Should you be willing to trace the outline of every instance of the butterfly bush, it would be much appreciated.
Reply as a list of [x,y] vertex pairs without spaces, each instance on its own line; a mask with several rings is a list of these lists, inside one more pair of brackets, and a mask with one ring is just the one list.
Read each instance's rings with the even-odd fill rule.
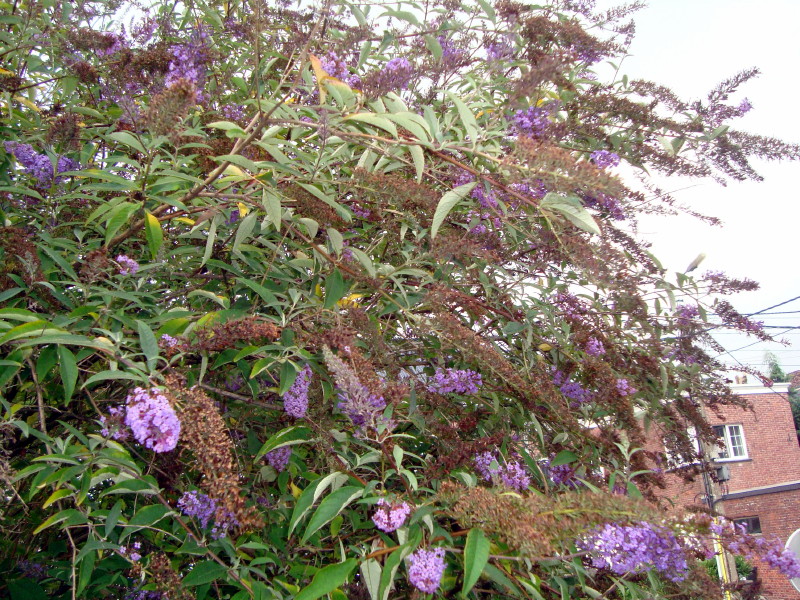
[[[711,327],[769,338],[763,324],[737,311],[727,295],[756,288],[754,281],[722,274],[666,273],[637,235],[638,218],[682,209],[651,175],[757,181],[752,159],[800,159],[800,146],[743,132],[735,122],[752,108],[740,89],[758,73],[750,69],[721,82],[700,102],[686,102],[656,82],[628,80],[599,61],[619,63],[630,43],[635,5],[599,11],[591,0],[424,2],[344,2],[176,3],[157,1],[132,11],[116,0],[18,3],[4,19],[0,90],[4,102],[0,156],[0,486],[7,501],[0,512],[0,597],[168,598],[172,600],[326,596],[410,598],[426,594],[471,599],[508,596],[715,599],[716,590],[695,559],[713,554],[715,545],[759,561],[766,589],[782,575],[800,574],[796,559],[768,534],[758,539],[704,517],[664,511],[663,486],[670,478],[644,449],[648,426],[679,446],[688,426],[713,443],[699,403],[723,407],[734,401],[705,333]],[[303,357],[292,386],[283,384],[296,357]]]
[[408,574],[409,580],[413,586],[423,592],[431,594],[436,593],[440,585],[441,579],[446,566],[444,559],[445,551],[442,547],[433,549],[419,549],[408,556]]
[[152,388],[148,390],[137,387],[127,396],[126,410],[124,422],[130,429],[135,440],[144,446],[158,453],[167,452],[176,449],[181,429],[181,423],[174,409],[164,395],[158,389]]
[[384,498],[380,498],[376,504],[376,509],[372,517],[375,526],[382,531],[389,533],[395,531],[403,525],[411,512],[411,507],[407,502],[393,503],[387,502]]

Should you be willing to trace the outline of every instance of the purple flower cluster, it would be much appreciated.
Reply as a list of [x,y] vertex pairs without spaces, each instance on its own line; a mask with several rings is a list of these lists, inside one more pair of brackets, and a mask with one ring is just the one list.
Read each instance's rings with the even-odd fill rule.
[[246,115],[245,108],[241,105],[227,105],[222,107],[220,111],[221,115],[227,120],[240,123],[246,121]]
[[518,110],[512,117],[511,122],[514,130],[517,135],[525,135],[536,138],[544,137],[551,125],[550,116],[552,109],[549,105],[548,107],[530,107],[526,110]]
[[591,401],[593,397],[593,393],[589,390],[585,389],[580,383],[569,380],[562,371],[556,370],[553,375],[553,382],[559,389],[564,396],[572,400],[579,405]]
[[620,162],[620,158],[618,154],[605,150],[597,150],[592,152],[590,156],[592,160],[598,168],[617,167]]
[[616,389],[621,396],[626,396],[634,394],[637,392],[636,388],[633,388],[625,378],[619,378],[616,383]]
[[607,194],[601,193],[594,196],[590,196],[586,195],[582,196],[583,202],[587,207],[605,210],[612,219],[617,220],[625,220],[627,216],[624,211],[618,200]]
[[514,52],[514,47],[508,40],[503,40],[490,44],[486,47],[487,53],[487,60],[490,62],[498,62],[510,60],[513,56]]
[[287,468],[292,452],[291,447],[288,446],[284,446],[267,453],[266,456],[267,463],[271,466],[278,472],[282,472]]
[[[5,142],[4,147],[7,152],[13,155],[19,164],[23,166],[27,174],[38,180],[40,187],[49,187],[54,177],[54,168],[51,159],[45,154],[37,153],[31,145],[18,142]],[[80,162],[64,156],[58,156],[55,172],[60,173],[68,171],[80,170]],[[60,183],[63,178],[56,178],[55,182]]]
[[204,530],[214,518],[217,508],[216,501],[209,496],[195,490],[184,493],[177,503],[183,514],[188,517],[192,517],[197,519]]
[[167,334],[165,334],[160,337],[159,341],[159,345],[165,348],[177,348],[180,344],[180,340],[174,337]]
[[770,566],[789,578],[800,578],[800,563],[795,553],[787,548],[785,548],[779,540],[769,540],[762,538],[754,538],[759,551],[759,557]]
[[652,569],[660,571],[664,576],[673,581],[683,581],[688,568],[685,552],[672,531],[646,522],[640,522],[632,525],[622,525],[618,523],[608,523],[591,531],[585,538],[577,543],[578,549],[591,552],[591,565],[596,568],[606,568],[620,575],[643,572]]
[[48,573],[48,567],[43,563],[27,561],[28,560],[22,560],[17,563],[17,568],[24,576],[38,581],[47,577]]
[[407,502],[395,503],[389,503],[384,498],[380,498],[376,504],[376,511],[373,515],[372,519],[376,527],[382,531],[390,533],[396,530],[404,524],[411,511],[411,507]]
[[438,36],[437,39],[441,47],[442,51],[441,61],[450,65],[454,65],[461,62],[466,57],[465,52],[457,47],[455,43],[443,36]]
[[131,430],[136,441],[158,453],[170,451],[176,447],[180,433],[181,425],[176,413],[165,396],[156,389],[146,390],[137,386],[128,396],[125,423]]
[[112,407],[108,409],[108,416],[101,416],[100,421],[103,426],[101,430],[101,435],[117,440],[122,441],[129,438],[129,432],[124,424],[125,414],[125,410],[121,407]]
[[115,259],[119,266],[118,271],[120,275],[135,275],[141,267],[138,262],[124,254],[120,254]]
[[688,326],[692,324],[692,320],[699,316],[699,310],[697,306],[693,305],[681,305],[676,309],[675,313],[678,319],[677,321],[679,326],[684,327]]
[[164,82],[165,87],[170,87],[182,79],[189,80],[199,92],[205,85],[206,65],[211,57],[208,32],[204,28],[200,27],[193,31],[188,42],[172,46],[171,50],[172,56]]
[[143,557],[139,551],[141,548],[141,542],[136,541],[132,544],[130,548],[124,546],[120,546],[119,553],[127,558],[133,562],[139,561]]
[[328,52],[326,56],[320,60],[323,69],[329,76],[334,77],[342,81],[352,88],[358,88],[361,84],[361,80],[359,76],[354,74],[351,75],[350,70],[346,61],[340,57],[338,57],[332,52]]
[[306,414],[308,406],[308,396],[312,373],[311,367],[307,365],[298,373],[293,385],[283,394],[284,411],[289,415],[295,418],[303,418]]
[[338,388],[338,395],[340,400],[337,407],[357,428],[356,435],[362,436],[370,429],[377,430],[383,428],[388,430],[394,428],[394,423],[382,415],[383,411],[386,407],[386,403],[383,397],[373,394],[362,384],[353,370],[326,347],[322,350],[326,363],[333,376]]
[[410,62],[404,57],[396,57],[387,62],[383,69],[379,72],[377,85],[382,89],[388,90],[407,89],[413,75],[413,68]]
[[480,374],[474,371],[467,369],[439,368],[427,385],[429,391],[441,394],[454,393],[465,395],[476,394],[482,384],[482,378]]
[[528,488],[531,480],[524,467],[517,460],[506,461],[501,463],[495,452],[486,451],[479,454],[474,458],[475,468],[478,473],[484,480],[495,483],[499,483],[508,488],[522,491]]
[[601,341],[593,337],[590,337],[585,346],[585,352],[591,356],[599,356],[604,355],[606,351]]
[[436,548],[432,550],[419,549],[408,556],[408,560],[410,564],[408,567],[408,574],[411,584],[424,593],[434,594],[439,587],[440,582],[446,566],[444,559],[445,551],[443,548]]
[[165,595],[159,591],[142,590],[137,588],[131,590],[125,595],[123,600],[165,600]]
[[551,459],[544,459],[541,464],[543,470],[548,474],[554,485],[565,485],[571,488],[575,487],[580,483],[575,480],[575,469],[568,464],[564,464],[553,466],[551,466]]

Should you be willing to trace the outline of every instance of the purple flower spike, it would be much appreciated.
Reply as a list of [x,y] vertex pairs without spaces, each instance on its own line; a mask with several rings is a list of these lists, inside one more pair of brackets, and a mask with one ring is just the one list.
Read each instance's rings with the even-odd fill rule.
[[598,150],[591,153],[591,158],[595,165],[599,168],[615,167],[619,165],[620,161],[620,157],[615,153],[605,150]]
[[468,395],[477,393],[479,388],[482,384],[482,378],[480,374],[474,371],[467,369],[461,370],[448,368],[437,370],[428,386],[429,391],[441,394],[452,393],[456,393]]
[[306,414],[308,406],[308,396],[310,383],[312,375],[312,371],[309,365],[306,365],[298,374],[293,384],[283,395],[284,411],[290,416],[297,418],[303,418]]
[[578,550],[588,550],[591,554],[591,565],[596,568],[606,568],[618,574],[638,573],[652,569],[656,569],[673,581],[682,581],[688,568],[685,552],[675,536],[669,529],[644,522],[631,525],[623,525],[616,523],[608,523],[591,531],[585,539],[578,542]]
[[266,453],[266,459],[269,465],[273,467],[278,472],[283,472],[288,465],[292,452],[291,447],[285,446]]
[[585,348],[586,353],[592,356],[600,356],[605,354],[605,349],[601,341],[597,340],[596,338],[592,337],[587,342]]
[[122,275],[135,275],[138,271],[140,267],[139,263],[127,256],[128,255],[121,254],[116,257],[116,261],[119,265],[118,273]]
[[626,379],[618,379],[616,383],[616,388],[620,395],[625,396],[635,394],[637,390],[631,386]]
[[176,447],[181,429],[181,424],[174,410],[165,396],[157,389],[146,390],[137,386],[128,396],[125,423],[131,430],[137,442],[159,453],[171,451]]
[[444,559],[445,550],[442,548],[437,548],[432,550],[420,549],[409,555],[408,560],[410,564],[408,568],[409,581],[418,589],[423,592],[433,594],[439,588],[440,582],[446,566]]
[[411,511],[411,507],[405,501],[398,504],[388,502],[381,497],[376,504],[377,508],[372,518],[376,527],[382,531],[389,533],[395,531],[404,524]]
[[206,528],[213,519],[217,508],[216,501],[209,496],[195,490],[184,493],[182,497],[178,500],[178,506],[183,514],[188,517],[194,517],[199,521],[202,528]]

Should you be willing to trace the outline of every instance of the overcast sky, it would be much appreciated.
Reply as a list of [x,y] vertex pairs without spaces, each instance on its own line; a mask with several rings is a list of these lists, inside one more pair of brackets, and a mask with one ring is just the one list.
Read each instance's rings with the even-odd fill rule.
[[[735,101],[748,97],[755,108],[734,126],[739,129],[800,143],[798,66],[800,62],[800,0],[650,0],[650,6],[636,15],[637,35],[620,71],[632,77],[650,79],[670,87],[683,98],[703,98],[717,83],[753,65],[763,71],[759,77],[745,85]],[[757,169],[765,178],[765,182],[731,183],[725,189],[714,182],[671,181],[670,189],[692,188],[675,193],[676,198],[703,213],[721,216],[725,226],[715,229],[691,218],[653,219],[641,222],[641,235],[653,243],[653,252],[669,270],[682,271],[701,251],[708,256],[697,271],[722,271],[731,276],[748,277],[759,282],[762,290],[734,295],[731,300],[743,313],[755,312],[800,295],[800,278],[794,273],[800,208],[798,197],[800,163],[757,164]],[[723,357],[730,364],[741,362],[761,369],[766,348],[774,351],[787,371],[800,369],[800,330],[767,329],[781,338],[795,343],[791,346],[758,343]],[[756,317],[767,325],[800,327],[800,299],[769,312],[798,311]],[[721,332],[717,339],[730,351],[749,345],[756,339]],[[601,7],[617,3],[601,2]]]

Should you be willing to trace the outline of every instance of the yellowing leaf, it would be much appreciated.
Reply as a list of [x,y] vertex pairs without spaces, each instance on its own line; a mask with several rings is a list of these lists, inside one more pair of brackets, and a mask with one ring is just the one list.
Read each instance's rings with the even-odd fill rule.
[[41,112],[41,109],[32,102],[26,98],[22,96],[16,95],[13,99],[17,101],[31,109],[37,112]]
[[358,307],[360,303],[359,299],[363,297],[363,294],[353,293],[346,296],[337,302],[337,306],[344,308],[348,308],[353,307],[353,308]]
[[303,491],[292,482],[290,482],[290,486],[291,492],[295,499],[299,498]]
[[192,219],[185,217],[177,217],[172,220],[178,221],[192,226],[194,226],[196,222]]
[[541,343],[538,347],[539,350],[543,352],[547,352],[551,350],[552,350],[552,346],[550,344],[546,343]]
[[246,176],[245,172],[235,165],[229,164],[225,169],[223,173],[226,175],[239,176]]
[[320,99],[320,103],[324,104],[326,98],[327,92],[323,85],[323,81],[330,76],[324,69],[320,60],[314,55],[310,53],[309,57],[315,77],[316,77],[319,90]]
[[240,218],[243,218],[249,213],[250,209],[244,203],[240,202],[237,203]]

